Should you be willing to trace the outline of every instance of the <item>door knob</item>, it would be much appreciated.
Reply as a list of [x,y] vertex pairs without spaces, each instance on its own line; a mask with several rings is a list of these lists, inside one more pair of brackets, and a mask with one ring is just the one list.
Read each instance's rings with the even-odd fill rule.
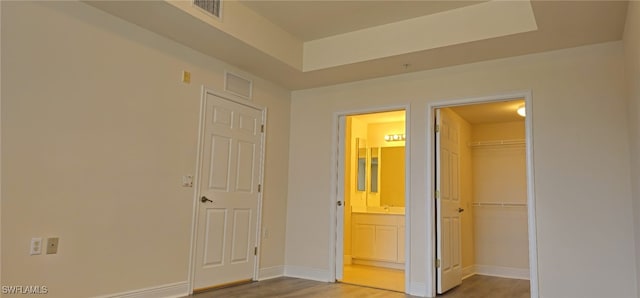
[[464,212],[464,209],[462,208],[458,208],[458,212],[460,213]]
[[202,196],[201,198],[201,202],[204,203],[209,202],[213,203],[213,201],[209,199],[205,196]]

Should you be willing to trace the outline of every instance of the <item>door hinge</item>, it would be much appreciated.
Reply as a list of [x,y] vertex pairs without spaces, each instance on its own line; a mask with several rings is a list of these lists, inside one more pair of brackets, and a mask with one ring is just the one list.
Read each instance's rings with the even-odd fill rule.
[[257,256],[257,252],[258,250],[257,246],[255,247],[254,248],[254,255]]
[[261,192],[261,184],[259,184],[258,187],[258,192]]
[[261,133],[265,133],[264,132],[265,127],[263,123],[261,126]]
[[440,125],[438,124],[436,124],[435,128],[435,132],[438,133],[439,133],[440,129]]
[[435,199],[439,199],[440,195],[440,193],[437,189],[435,192]]
[[436,268],[440,268],[441,262],[441,260],[440,259],[436,259],[435,266],[436,264]]

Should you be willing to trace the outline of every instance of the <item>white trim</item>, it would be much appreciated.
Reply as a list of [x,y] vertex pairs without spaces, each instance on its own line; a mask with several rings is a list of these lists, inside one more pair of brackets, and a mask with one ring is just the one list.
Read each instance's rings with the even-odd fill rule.
[[[188,276],[188,294],[192,294],[194,289],[196,253],[197,236],[198,212],[200,189],[199,187],[201,174],[202,152],[201,148],[203,144],[204,122],[206,111],[206,98],[207,94],[211,94],[238,104],[244,105],[262,111],[262,120],[265,125],[265,130],[261,137],[262,147],[260,166],[259,182],[262,186],[262,190],[258,196],[258,215],[256,225],[256,245],[260,252],[260,246],[262,207],[264,188],[264,170],[266,142],[266,125],[267,109],[252,102],[211,89],[207,88],[203,85],[201,88],[201,95],[200,112],[198,128],[197,154],[196,161],[196,173],[194,177],[193,206],[193,211],[191,233],[190,251]],[[259,253],[255,258],[253,280],[258,280],[260,255]]]
[[262,190],[258,194],[258,198],[256,230],[256,241],[255,246],[258,252],[255,257],[253,280],[258,280],[260,276],[260,270],[259,266],[261,258],[262,250],[261,242],[262,240],[262,224],[263,196],[265,188],[264,181],[264,177],[265,169],[264,169],[266,154],[266,145],[267,123],[267,107],[261,108],[256,108],[262,111],[262,121],[261,125],[263,125],[264,129],[262,132],[261,141],[261,145],[262,149],[260,153],[259,178],[258,182]]
[[518,279],[529,280],[529,268],[520,268],[506,267],[483,265],[475,265],[475,274],[482,275],[500,277],[505,278]]
[[[1,123],[2,123],[1,119],[2,95],[1,97],[2,92],[0,90],[0,164],[0,169],[2,169],[2,153],[1,155],[2,149],[2,144],[1,140],[2,140],[1,134],[2,130],[1,127],[2,127]],[[2,222],[1,217],[2,211],[2,193],[1,189],[2,181],[1,175],[2,171],[0,171],[0,223]],[[0,256],[2,256],[2,230],[0,227]],[[2,62],[1,56],[2,57],[1,53],[2,45],[1,47],[2,42],[0,37],[0,69],[3,69],[1,68]],[[0,89],[1,90],[2,81],[1,76],[1,70],[0,72]],[[0,15],[2,15],[2,6],[0,2]],[[3,281],[2,276],[1,274],[2,270],[0,270],[0,281]],[[0,24],[0,32],[2,32],[1,27],[1,21]]]
[[352,255],[344,255],[343,261],[343,265],[351,265],[353,263],[353,259]]
[[[532,90],[525,90],[488,96],[469,98],[443,100],[427,103],[427,130],[426,145],[427,157],[426,169],[427,173],[434,173],[435,166],[433,158],[434,142],[435,135],[433,119],[434,121],[434,109],[461,105],[503,101],[519,98],[524,98],[527,111],[527,116],[525,120],[526,140],[527,178],[528,231],[529,247],[529,269],[531,298],[539,298],[538,270],[537,255],[537,236],[535,208],[534,179],[533,144],[533,119],[534,115],[532,105]],[[426,281],[427,293],[431,296],[435,296],[436,275],[434,262],[436,240],[435,237],[435,209],[434,204],[426,203],[426,211],[430,218],[427,222],[427,240],[430,241],[426,248],[427,257],[426,259],[427,273],[428,277]],[[426,198],[427,202],[433,202],[434,186],[433,179],[426,179],[427,192]]]
[[371,266],[380,267],[399,270],[404,270],[405,266],[405,263],[386,262],[384,261],[367,260],[363,259],[352,259],[352,263],[355,265],[360,265]]
[[93,298],[116,298],[114,297],[123,298],[171,298],[184,297],[189,295],[189,281],[180,282],[151,287],[106,295],[96,296]]
[[284,266],[280,265],[276,266],[264,268],[260,269],[259,272],[258,280],[261,281],[280,277],[284,276],[285,269]]
[[430,297],[426,294],[428,294],[427,288],[425,283],[415,282],[407,282],[408,286],[409,285],[406,289],[406,293],[413,296],[424,297]]
[[[332,189],[336,190],[336,198],[335,203],[341,200],[342,204],[339,206],[335,206],[330,210],[335,210],[336,214],[330,214],[331,219],[335,218],[335,221],[331,220],[330,222],[335,224],[335,232],[330,232],[335,238],[335,249],[331,249],[334,255],[330,255],[330,270],[333,274],[330,278],[333,280],[341,280],[343,277],[343,270],[335,270],[338,268],[343,268],[344,264],[344,241],[339,239],[344,239],[343,234],[338,231],[344,231],[344,215],[346,206],[345,193],[346,192],[343,186],[345,179],[345,174],[344,170],[346,161],[345,161],[346,127],[346,115],[337,116],[338,121],[334,121],[335,129],[339,135],[334,140],[337,144],[333,144],[333,148],[337,148],[336,163],[336,167],[331,171],[335,171],[336,180],[332,182]],[[352,262],[351,257],[349,257],[349,264]],[[335,267],[331,268],[332,263]]]
[[[337,276],[342,276],[343,252],[337,252],[338,246],[338,236],[343,236],[338,234],[338,220],[335,207],[338,201],[345,201],[339,195],[344,196],[344,156],[343,148],[345,133],[340,128],[341,118],[351,115],[375,113],[404,110],[405,112],[405,135],[409,136],[405,142],[405,246],[405,261],[404,265],[405,279],[405,289],[410,289],[411,272],[410,268],[411,250],[410,245],[411,241],[410,207],[411,189],[410,179],[411,181],[411,153],[410,146],[411,142],[410,131],[410,105],[395,105],[391,106],[386,106],[344,111],[334,113],[333,130],[337,132],[338,136],[332,140],[332,145],[333,151],[331,161],[337,167],[332,167],[331,174],[336,179],[331,179],[331,193],[333,193],[330,203],[330,207],[329,211],[331,220],[330,222],[329,265],[329,281],[334,282]],[[340,270],[339,274],[336,270]]]
[[[411,110],[409,104],[405,108],[405,135],[408,136],[405,141],[405,242],[404,246],[405,250],[405,289],[413,289],[414,285],[411,281],[412,272],[411,269],[411,214],[412,209],[411,204],[412,191],[411,186],[411,170],[412,172],[411,151],[412,140],[411,133]],[[420,283],[420,289],[424,289],[424,284]]]
[[320,269],[307,267],[287,265],[285,267],[284,276],[311,280],[325,282],[335,282],[335,277],[333,280],[331,277],[331,272],[327,270]]
[[476,272],[475,265],[472,265],[462,268],[462,280],[463,280],[472,276],[476,274]]
[[534,140],[533,135],[533,107],[532,92],[530,91],[525,94],[525,107],[527,111],[527,115],[525,119],[526,135],[526,152],[527,174],[527,195],[528,213],[529,265],[529,274],[531,298],[539,298],[538,268],[537,224],[535,194],[535,177],[533,144]]

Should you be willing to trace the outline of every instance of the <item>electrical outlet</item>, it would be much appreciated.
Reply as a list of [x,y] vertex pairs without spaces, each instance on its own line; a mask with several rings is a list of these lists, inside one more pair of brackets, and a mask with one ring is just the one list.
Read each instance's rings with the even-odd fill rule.
[[40,255],[42,252],[42,238],[33,238],[31,239],[30,250],[30,255]]
[[59,238],[58,237],[54,237],[52,238],[48,238],[47,241],[47,246],[46,253],[49,254],[56,254],[58,249]]

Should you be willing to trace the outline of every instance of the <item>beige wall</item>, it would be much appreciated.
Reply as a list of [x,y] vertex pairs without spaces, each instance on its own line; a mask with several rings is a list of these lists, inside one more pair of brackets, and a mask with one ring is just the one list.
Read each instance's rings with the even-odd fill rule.
[[[221,91],[225,68],[243,74],[237,69],[78,2],[2,2],[2,238],[2,285],[48,285],[50,292],[49,297],[85,297],[115,293],[187,281],[194,189],[181,187],[181,176],[195,173],[199,109],[202,84]],[[254,102],[268,108],[263,226],[269,230],[269,238],[263,240],[260,269],[282,268],[284,257],[285,220],[288,163],[289,91],[245,73],[254,81]],[[58,255],[28,256],[30,238],[36,237],[59,236],[60,242]],[[192,84],[184,84],[179,81],[182,69],[192,71]]]
[[370,147],[396,147],[405,146],[405,141],[400,141],[388,142],[384,140],[385,135],[394,134],[405,134],[405,121],[399,122],[375,123],[368,124],[368,139]]
[[629,129],[631,156],[631,170],[632,192],[634,204],[635,233],[636,268],[638,293],[640,293],[640,2],[636,1],[630,1],[628,11],[624,36],[625,58],[625,62],[629,96]]
[[[504,274],[510,272],[522,277],[527,276],[528,264],[528,240],[527,207],[478,206],[474,208],[475,254],[478,273],[497,272]],[[526,156],[524,145],[508,145],[506,146],[481,146],[472,148],[473,180],[473,201],[481,202],[527,203]],[[473,125],[473,142],[487,141],[525,139],[525,126],[524,121]]]
[[432,260],[428,227],[432,226],[425,211],[433,209],[426,201],[428,191],[425,182],[432,178],[426,171],[427,104],[434,101],[491,95],[516,90],[532,90],[533,98],[531,115],[533,123],[534,161],[537,220],[539,287],[541,297],[636,297],[635,260],[629,174],[628,123],[625,116],[627,107],[624,77],[624,62],[622,42],[615,42],[464,65],[327,87],[292,92],[289,191],[287,216],[286,267],[294,275],[328,279],[331,275],[330,243],[333,236],[331,229],[335,181],[332,177],[332,157],[335,151],[335,112],[410,104],[409,124],[410,184],[410,209],[411,239],[409,292],[426,294]]

